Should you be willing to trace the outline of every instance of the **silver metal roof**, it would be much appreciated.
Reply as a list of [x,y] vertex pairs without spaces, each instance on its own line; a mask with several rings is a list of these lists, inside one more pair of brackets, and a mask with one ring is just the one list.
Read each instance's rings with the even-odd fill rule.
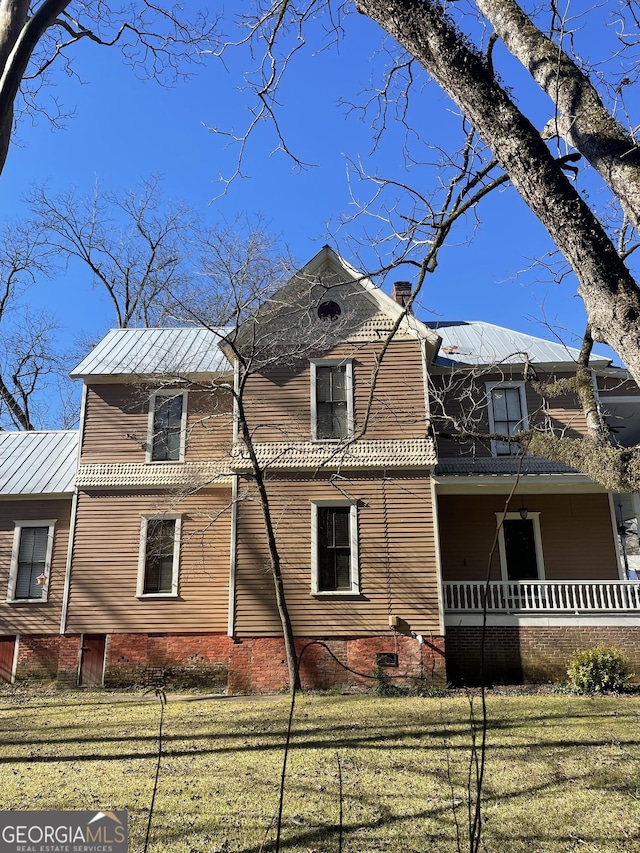
[[[559,342],[554,342],[480,321],[439,321],[426,324],[440,335],[442,342],[435,364],[445,367],[524,363],[528,360],[533,363],[559,365],[575,364],[580,350],[565,345]],[[591,358],[591,364],[605,366],[610,364],[611,359],[594,353]]]
[[134,329],[112,329],[77,366],[70,374],[72,378],[85,378],[103,376],[146,376],[159,374],[181,376],[207,375],[222,372],[229,369],[229,363],[219,347],[219,342],[225,333],[225,329],[185,328],[152,328]]
[[77,460],[78,431],[49,431],[45,432],[27,431],[25,432],[0,432],[0,495],[39,495],[73,493]]

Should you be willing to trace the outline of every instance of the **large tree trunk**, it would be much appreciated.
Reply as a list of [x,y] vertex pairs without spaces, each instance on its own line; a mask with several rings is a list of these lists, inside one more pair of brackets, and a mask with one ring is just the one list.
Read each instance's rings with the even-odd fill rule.
[[579,291],[584,301],[594,340],[607,343],[618,352],[640,385],[640,290],[597,219],[569,181],[537,131],[496,80],[490,64],[473,48],[435,0],[360,0],[356,8],[374,20],[414,56],[466,114],[499,161],[523,199],[543,224],[572,267],[580,283]]
[[640,149],[632,135],[625,130],[606,109],[592,83],[560,46],[544,35],[524,13],[514,0],[476,0],[477,6],[489,21],[510,52],[520,60],[543,90],[549,95],[556,107],[557,115],[548,125],[548,135],[559,135],[581,153],[599,173],[619,200],[625,212],[636,229],[640,231]]
[[69,4],[71,0],[44,0],[29,18],[29,0],[1,0],[0,5],[0,174],[4,168],[13,127],[14,105],[24,75],[32,55],[43,34],[55,21],[58,16]]

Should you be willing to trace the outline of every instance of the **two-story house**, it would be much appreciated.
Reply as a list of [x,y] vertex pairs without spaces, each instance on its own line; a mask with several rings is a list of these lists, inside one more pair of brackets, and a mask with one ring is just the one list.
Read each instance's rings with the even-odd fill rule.
[[[424,324],[403,309],[407,284],[399,282],[390,298],[326,247],[236,329],[124,329],[111,331],[71,374],[84,382],[80,433],[63,434],[78,452],[64,484],[37,484],[37,467],[20,461],[29,440],[7,433],[16,449],[6,456],[0,440],[0,490],[5,466],[23,470],[23,485],[8,481],[2,495],[0,582],[7,598],[0,608],[0,676],[55,675],[60,684],[196,683],[238,691],[279,689],[287,684],[287,669],[266,533],[265,499],[256,486],[255,463],[264,477],[268,516],[278,546],[286,600],[298,651],[309,645],[300,664],[303,687],[366,683],[376,667],[393,677],[477,681],[479,633],[486,617],[487,675],[502,681],[558,678],[572,649],[604,642],[619,646],[639,662],[640,601],[637,582],[625,578],[617,527],[637,514],[634,497],[613,495],[574,471],[522,453],[512,441],[461,442],[455,426],[508,437],[531,424],[551,424],[578,436],[585,428],[577,402],[569,397],[541,400],[524,377],[533,364],[539,377],[570,372],[575,354],[557,344],[479,323]],[[636,387],[604,358],[591,362],[606,410],[632,442],[636,440]],[[44,470],[59,453],[45,450],[39,464]]]

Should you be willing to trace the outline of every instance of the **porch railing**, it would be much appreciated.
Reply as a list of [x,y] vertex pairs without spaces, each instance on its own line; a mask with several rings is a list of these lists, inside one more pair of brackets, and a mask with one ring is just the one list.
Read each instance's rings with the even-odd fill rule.
[[587,612],[624,612],[640,610],[640,581],[549,581],[491,582],[487,585],[482,582],[453,581],[444,584],[445,611],[483,611],[486,596],[487,612],[523,612],[570,613],[575,614]]

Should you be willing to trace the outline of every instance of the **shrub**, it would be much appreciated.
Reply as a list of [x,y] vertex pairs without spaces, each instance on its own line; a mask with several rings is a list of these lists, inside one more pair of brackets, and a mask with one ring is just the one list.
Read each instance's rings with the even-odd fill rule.
[[607,691],[621,691],[631,676],[629,662],[620,650],[598,646],[591,649],[575,652],[570,660],[567,672],[569,683],[575,690],[581,693],[597,693]]

